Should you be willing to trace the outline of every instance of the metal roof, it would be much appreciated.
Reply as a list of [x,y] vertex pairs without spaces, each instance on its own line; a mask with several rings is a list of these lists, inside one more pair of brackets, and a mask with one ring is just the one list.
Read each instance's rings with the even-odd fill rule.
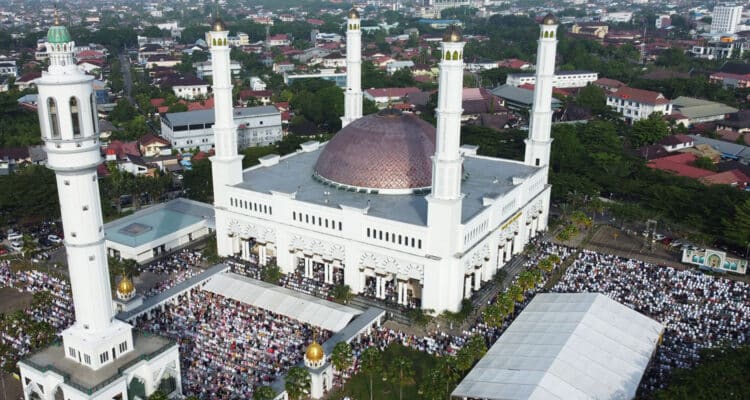
[[726,114],[735,113],[739,109],[717,102],[682,96],[672,100],[673,107],[677,109],[679,113],[683,114],[690,119],[696,119],[708,117],[719,116]]
[[[204,110],[200,110],[165,114],[163,118],[167,120],[172,127],[177,126],[200,124],[209,124],[214,123],[215,117],[214,109],[208,109]],[[234,118],[251,117],[256,116],[275,115],[280,114],[276,106],[265,106],[238,108],[233,109]]]
[[562,399],[566,400],[585,399],[632,399],[664,329],[661,324],[599,293],[548,293],[537,295],[463,380],[452,393],[453,397],[484,399]]
[[228,272],[216,274],[202,289],[214,293],[279,314],[313,325],[332,332],[338,332],[345,328],[354,317],[362,313],[361,311],[350,307],[331,302],[309,295],[232,273]]
[[[524,104],[530,107],[533,103],[533,90],[518,87],[506,84],[500,86],[490,91],[495,95],[514,103]],[[561,105],[561,101],[553,97],[552,98],[552,108],[556,108]]]
[[[243,174],[243,182],[235,186],[239,188],[264,193],[296,193],[294,200],[339,209],[341,205],[362,209],[368,208],[367,215],[394,221],[425,226],[427,222],[427,202],[424,195],[412,194],[405,195],[362,193],[337,189],[313,179],[313,169],[325,145],[321,145],[317,150],[306,152],[301,151],[281,158],[278,164],[270,166],[259,165],[245,170]],[[526,165],[521,162],[477,156],[465,156],[463,164],[464,174],[469,177],[462,181],[461,191],[464,195],[462,203],[462,222],[467,222],[486,208],[483,202],[484,197],[497,199],[514,189],[513,178],[529,178],[540,168]]]

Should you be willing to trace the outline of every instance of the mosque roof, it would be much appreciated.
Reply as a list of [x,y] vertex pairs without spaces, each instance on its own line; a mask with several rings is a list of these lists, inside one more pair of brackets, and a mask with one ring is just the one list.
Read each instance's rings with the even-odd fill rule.
[[[340,189],[314,178],[313,171],[319,156],[331,142],[311,150],[300,150],[296,153],[282,157],[277,164],[265,166],[261,164],[245,170],[243,174],[243,182],[235,186],[241,189],[264,193],[294,194],[295,201],[339,209],[346,207],[365,209],[368,216],[393,221],[423,226],[427,224],[427,203],[424,194],[411,193],[401,195],[369,193],[346,189]],[[517,161],[468,155],[464,157],[463,168],[466,179],[462,180],[461,191],[465,195],[462,204],[462,223],[469,221],[487,208],[483,198],[499,199],[515,188],[514,178],[527,179],[538,171],[538,167],[529,166]]]
[[349,124],[335,135],[322,152],[315,166],[315,172],[322,178],[332,182],[353,187],[384,190],[413,189],[425,188],[431,186],[432,170],[432,156],[435,151],[436,135],[434,126],[411,114],[406,114],[394,109],[386,109],[376,114],[365,116]]
[[62,25],[54,25],[48,30],[47,37],[47,42],[55,44],[60,43],[68,43],[72,41],[70,34],[66,27]]

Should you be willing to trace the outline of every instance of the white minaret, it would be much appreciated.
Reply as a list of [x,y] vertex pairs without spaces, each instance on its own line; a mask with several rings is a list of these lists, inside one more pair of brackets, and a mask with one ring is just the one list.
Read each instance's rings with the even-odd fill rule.
[[345,113],[342,119],[342,128],[346,126],[350,123],[362,117],[363,101],[363,96],[361,88],[361,42],[360,17],[359,12],[353,8],[348,12],[347,27],[347,49],[346,58],[347,68],[345,98]]
[[555,63],[557,39],[556,31],[559,24],[553,14],[548,14],[542,21],[538,43],[536,70],[536,81],[530,118],[529,137],[525,142],[525,164],[533,166],[548,166],[551,152],[551,134],[552,111],[551,106],[553,83],[555,71]]
[[456,311],[461,299],[462,273],[454,256],[458,252],[459,242],[456,238],[456,233],[460,232],[462,205],[461,183],[462,179],[462,157],[460,153],[460,137],[462,106],[463,74],[463,53],[464,43],[460,33],[455,26],[451,26],[445,33],[441,46],[441,61],[439,65],[439,83],[437,108],[436,147],[432,165],[432,191],[426,198],[428,203],[427,223],[429,231],[431,245],[428,251],[431,256],[439,257],[445,264],[439,271],[425,272],[425,287],[442,287],[448,289],[443,293],[433,293],[423,299],[423,308],[428,309]]
[[213,83],[215,123],[213,127],[215,144],[215,155],[211,158],[214,195],[214,205],[219,208],[225,208],[229,206],[224,187],[242,182],[242,156],[238,155],[237,135],[233,117],[232,88],[230,66],[230,50],[227,39],[228,33],[223,22],[217,14],[211,31],[206,33],[206,41],[210,48],[213,73]]
[[124,353],[132,351],[133,345],[131,326],[112,317],[114,313],[98,184],[97,167],[102,161],[97,123],[96,103],[92,84],[93,78],[79,70],[73,59],[74,44],[67,29],[60,24],[56,14],[55,24],[48,32],[46,45],[50,56],[50,68],[36,82],[39,93],[39,119],[48,159],[47,166],[55,171],[64,232],[68,266],[75,312],[75,324],[62,332],[65,357],[95,370],[110,363]]

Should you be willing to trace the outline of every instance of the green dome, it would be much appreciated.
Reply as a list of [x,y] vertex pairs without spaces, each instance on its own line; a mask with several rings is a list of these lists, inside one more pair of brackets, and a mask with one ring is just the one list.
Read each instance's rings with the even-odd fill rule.
[[59,25],[55,25],[50,28],[47,35],[47,43],[67,43],[72,41],[70,34],[65,26]]

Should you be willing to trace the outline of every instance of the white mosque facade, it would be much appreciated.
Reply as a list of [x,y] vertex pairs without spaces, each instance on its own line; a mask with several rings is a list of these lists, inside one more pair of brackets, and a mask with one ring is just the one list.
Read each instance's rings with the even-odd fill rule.
[[[264,157],[258,165],[241,171],[229,124],[225,130],[217,121],[231,117],[231,108],[216,108],[217,155],[213,168],[218,248],[220,255],[248,259],[255,253],[263,266],[273,257],[284,274],[299,270],[308,277],[323,276],[326,283],[347,284],[355,294],[365,293],[436,312],[459,310],[461,302],[488,281],[538,233],[547,229],[550,189],[548,182],[551,119],[550,102],[556,47],[556,20],[549,15],[540,26],[537,83],[524,162],[476,155],[476,147],[459,145],[464,44],[458,31],[449,30],[443,40],[436,128],[413,116],[390,110],[362,117],[359,79],[348,79],[345,104],[344,127],[327,143],[307,142],[297,152],[281,157],[274,155]],[[223,31],[209,33],[220,39],[211,48],[215,66],[222,55]],[[359,15],[354,10],[348,14],[348,37],[358,39],[351,31],[359,29]],[[359,54],[359,39],[347,42],[348,54]],[[231,95],[229,86],[223,96]]]

